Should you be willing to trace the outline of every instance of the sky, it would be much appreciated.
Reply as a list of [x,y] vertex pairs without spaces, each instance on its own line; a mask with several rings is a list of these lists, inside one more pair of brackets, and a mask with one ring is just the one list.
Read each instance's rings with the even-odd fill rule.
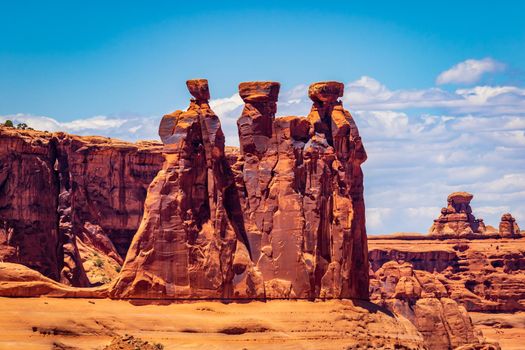
[[186,2],[164,1],[93,1],[82,3],[67,1],[0,1],[0,122],[7,119],[27,123],[34,128],[51,131],[60,130],[83,135],[96,134],[131,140],[158,139],[157,130],[161,116],[174,110],[187,108],[189,97],[184,81],[193,78],[208,78],[211,90],[212,106],[221,119],[228,145],[238,145],[236,123],[242,109],[242,102],[236,93],[240,81],[273,80],[282,83],[277,115],[307,115],[311,105],[306,93],[309,83],[333,79],[345,83],[344,105],[355,118],[369,156],[364,166],[368,232],[372,234],[396,232],[426,232],[451,191],[464,190],[474,194],[473,213],[495,227],[502,213],[510,211],[525,227],[525,20],[525,1],[330,1]]

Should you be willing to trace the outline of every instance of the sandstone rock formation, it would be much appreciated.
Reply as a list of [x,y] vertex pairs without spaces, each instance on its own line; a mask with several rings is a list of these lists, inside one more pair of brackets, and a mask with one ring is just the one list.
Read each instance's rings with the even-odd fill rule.
[[[207,82],[203,80],[192,80],[187,83],[190,93],[194,96],[187,111],[178,111],[164,116],[159,128],[159,133],[165,145],[165,161],[162,169],[149,187],[143,220],[129,250],[120,276],[111,293],[114,297],[125,298],[231,298],[235,273],[247,267],[242,263],[250,258],[245,256],[248,243],[245,236],[239,204],[231,170],[224,154],[224,138],[218,118],[209,107],[208,100]],[[253,297],[261,297],[259,290],[255,284]],[[254,283],[259,281],[254,277]]]
[[45,296],[50,297],[73,298],[107,298],[107,286],[91,288],[79,288],[67,286],[46,277],[38,272],[31,269],[20,264],[0,262],[0,297],[38,297]]
[[473,195],[466,192],[454,192],[448,196],[447,201],[448,203],[446,208],[442,208],[441,213],[438,219],[434,220],[434,223],[430,229],[430,234],[440,236],[467,236],[474,233],[484,233],[486,229],[482,219],[476,219],[473,215],[470,205]]
[[468,344],[481,343],[481,334],[475,331],[473,324],[464,307],[460,305],[450,298],[446,288],[439,280],[437,276],[426,271],[414,270],[411,264],[406,262],[402,263],[390,261],[373,273],[371,281],[371,300],[409,319],[423,336],[429,349],[434,350],[451,349]]
[[143,142],[135,144],[99,137],[82,137],[60,133],[51,133],[0,127],[0,261],[20,263],[37,270],[49,278],[74,286],[90,286],[90,281],[84,270],[82,260],[76,244],[78,238],[86,237],[82,232],[97,230],[108,236],[120,254],[124,255],[141,218],[146,189],[162,163],[159,145],[151,142]]
[[187,83],[190,93],[194,96],[187,111],[177,111],[163,117],[158,133],[165,144],[165,164],[148,190],[144,218],[131,246],[120,276],[110,295],[118,298],[368,298],[368,263],[364,213],[362,164],[366,156],[357,128],[349,112],[344,110],[338,98],[342,95],[344,85],[334,82],[317,83],[310,86],[309,95],[314,103],[309,117],[275,117],[279,84],[274,82],[250,82],[239,84],[239,94],[246,104],[238,121],[240,154],[225,156],[224,139],[219,120],[208,105],[209,93],[206,80],[192,80]]
[[449,296],[469,311],[490,312],[508,312],[525,311],[525,290],[522,285],[525,278],[525,238],[501,239],[496,238],[472,239],[451,239],[443,240],[435,239],[405,240],[399,237],[391,238],[387,237],[369,237],[369,254],[372,271],[376,271],[391,260],[401,263],[410,263],[416,272],[425,271],[434,274],[446,288]]
[[499,234],[503,237],[508,237],[513,238],[521,236],[521,233],[518,225],[514,217],[509,213],[506,213],[502,215],[501,220],[499,226]]

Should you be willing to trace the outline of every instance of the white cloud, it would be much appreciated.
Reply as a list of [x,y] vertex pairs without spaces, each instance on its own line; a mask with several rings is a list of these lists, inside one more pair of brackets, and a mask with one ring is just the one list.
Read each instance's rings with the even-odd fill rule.
[[392,208],[374,208],[366,207],[366,223],[368,228],[377,229],[382,228],[392,212]]
[[[344,106],[354,115],[368,154],[368,159],[364,166],[368,232],[372,234],[400,231],[426,232],[446,202],[447,195],[454,191],[468,191],[475,195],[472,206],[476,214],[484,219],[487,224],[497,226],[503,210],[511,212],[520,223],[525,222],[525,127],[525,89],[515,86],[478,86],[450,91],[440,88],[393,90],[371,77],[363,77],[345,85]],[[37,129],[53,131],[62,130],[83,135],[103,135],[130,140],[147,139],[158,139],[157,132],[160,117],[118,116],[100,116],[63,122],[45,116],[15,115],[0,118],[24,122]],[[211,100],[209,105],[219,115],[228,145],[238,145],[237,127],[236,123],[244,105],[237,93],[229,97]],[[307,115],[312,104],[307,95],[307,85],[298,85],[293,89],[281,92],[277,115]]]
[[[473,214],[477,217],[481,217],[482,218],[488,215],[493,215],[500,216],[504,213],[508,212],[510,207],[506,206],[479,206],[481,207],[477,207],[473,210]],[[497,222],[492,222],[493,226],[497,225]]]
[[66,122],[61,122],[55,119],[48,117],[23,114],[10,115],[0,116],[0,123],[10,118],[15,124],[24,123],[33,128],[39,130],[44,130],[52,132],[57,131],[63,131],[74,134],[83,135],[97,135],[110,137],[133,141],[142,140],[154,140],[159,139],[157,134],[160,117],[139,117],[135,116],[121,117],[95,116],[87,118],[78,119]]
[[441,73],[436,79],[436,83],[440,85],[445,84],[470,84],[478,82],[485,73],[491,73],[501,71],[505,69],[505,65],[502,63],[491,58],[485,58],[480,60],[472,59],[468,59],[459,63],[447,70]]
[[441,208],[439,207],[433,206],[427,207],[424,206],[420,207],[410,207],[406,209],[407,214],[409,217],[419,219],[424,218],[428,221],[429,225],[435,217],[436,218],[439,216]]

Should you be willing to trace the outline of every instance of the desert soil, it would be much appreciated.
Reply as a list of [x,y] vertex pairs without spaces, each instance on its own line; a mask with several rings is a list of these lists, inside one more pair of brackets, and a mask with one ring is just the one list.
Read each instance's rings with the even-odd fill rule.
[[469,314],[477,328],[481,330],[488,341],[497,341],[503,350],[521,350],[525,349],[525,312],[509,313],[486,313],[470,312]]
[[105,299],[13,298],[0,298],[0,349],[101,349],[117,335],[129,334],[150,342],[163,344],[165,349],[347,349],[363,349],[365,344],[371,344],[374,349],[393,349],[395,344],[408,345],[410,349],[420,349],[421,340],[414,327],[402,318],[398,318],[370,303],[345,301],[310,302],[306,301],[282,301],[239,303],[201,302],[164,305],[135,305],[127,301],[118,301]]

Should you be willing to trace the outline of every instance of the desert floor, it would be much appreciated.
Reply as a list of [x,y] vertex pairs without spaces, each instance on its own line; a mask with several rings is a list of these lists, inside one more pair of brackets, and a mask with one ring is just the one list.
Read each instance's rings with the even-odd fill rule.
[[163,344],[165,349],[340,349],[371,343],[377,349],[399,343],[416,347],[421,340],[407,320],[398,318],[370,303],[345,301],[310,302],[306,301],[281,301],[240,303],[200,302],[164,305],[134,305],[127,301],[117,301],[105,299],[12,298],[0,298],[0,349],[102,349],[116,335],[130,334],[148,341]]
[[469,314],[477,328],[481,330],[488,341],[497,341],[503,350],[521,350],[525,349],[525,312],[518,312],[513,314],[505,313],[499,313],[493,314],[485,313],[471,312]]

